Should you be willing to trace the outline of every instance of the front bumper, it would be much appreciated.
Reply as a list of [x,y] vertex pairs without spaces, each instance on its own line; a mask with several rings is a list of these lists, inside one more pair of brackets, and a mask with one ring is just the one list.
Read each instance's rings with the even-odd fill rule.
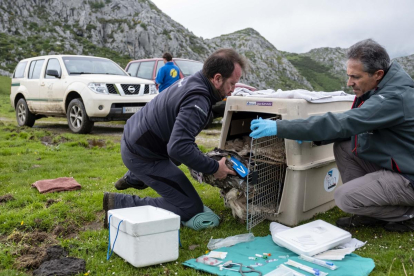
[[108,114],[104,117],[96,117],[90,116],[89,119],[96,122],[103,121],[115,121],[120,120],[120,121],[129,119],[130,117],[146,105],[146,103],[113,103],[110,108],[110,110]]

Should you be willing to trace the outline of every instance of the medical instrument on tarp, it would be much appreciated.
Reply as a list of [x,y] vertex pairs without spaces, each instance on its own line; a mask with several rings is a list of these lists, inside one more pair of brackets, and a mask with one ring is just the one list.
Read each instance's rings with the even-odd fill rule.
[[[247,276],[246,273],[256,273],[256,275],[261,276],[262,276],[262,272],[259,271],[250,266],[245,266],[241,263],[233,263],[232,261],[228,261],[223,264],[219,265],[220,270],[222,270],[224,269],[238,272],[243,276]],[[238,266],[238,270],[237,268]]]
[[209,257],[206,255],[202,255],[196,259],[196,262],[206,264],[206,265],[215,266],[219,265],[219,264],[223,262],[216,259]]
[[326,261],[318,259],[308,256],[302,254],[298,257],[301,259],[305,261],[313,263],[329,269],[334,270],[338,268],[336,265],[331,262]]
[[329,274],[317,269],[307,266],[297,262],[290,259],[288,259],[288,261],[284,263],[284,264],[292,266],[307,272],[313,275],[318,276],[325,276]]
[[246,242],[253,241],[255,237],[253,233],[247,233],[245,234],[241,234],[224,238],[225,239],[213,239],[213,237],[211,237],[207,246],[208,249],[212,250],[217,249],[223,247],[227,247],[232,246],[236,244]]
[[255,256],[261,258],[266,259],[269,257],[267,255],[255,254]]
[[280,264],[276,269],[264,275],[265,276],[278,276],[282,275],[297,276],[307,276],[294,270],[282,264]]
[[228,252],[212,251],[210,251],[207,256],[212,258],[219,259],[225,259],[228,253]]
[[277,259],[273,258],[275,259],[270,259],[266,260],[266,264],[267,263],[278,261],[278,259]]

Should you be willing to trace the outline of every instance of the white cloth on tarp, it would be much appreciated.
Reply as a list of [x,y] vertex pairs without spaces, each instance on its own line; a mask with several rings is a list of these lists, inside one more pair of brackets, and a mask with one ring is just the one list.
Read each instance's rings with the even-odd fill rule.
[[345,255],[350,254],[356,249],[354,248],[343,248],[341,249],[333,249],[325,251],[315,255],[311,257],[324,260],[341,260],[345,258]]
[[[341,244],[332,249],[326,251],[313,256],[315,258],[327,260],[341,260],[348,254],[352,253],[356,249],[363,246],[367,243],[357,240],[359,239],[352,238],[351,241]],[[277,244],[274,238],[275,234],[279,233],[286,230],[290,229],[290,227],[281,224],[276,222],[271,222],[269,227],[271,232],[272,240]]]
[[354,248],[356,249],[361,247],[365,245],[368,242],[363,242],[357,239],[353,238],[352,237],[351,241],[342,244],[337,246],[336,248],[342,249],[343,248]]
[[265,90],[251,91],[245,88],[236,88],[232,95],[233,96],[255,97],[264,98],[276,98],[299,99],[303,99],[309,102],[314,103],[321,103],[341,101],[354,101],[355,95],[348,94],[343,91],[325,92],[315,92],[302,89],[283,91],[279,88],[277,91],[270,89]]
[[282,224],[275,222],[271,222],[269,227],[270,229],[270,233],[271,231],[272,236],[277,233],[290,229],[291,227],[286,226]]

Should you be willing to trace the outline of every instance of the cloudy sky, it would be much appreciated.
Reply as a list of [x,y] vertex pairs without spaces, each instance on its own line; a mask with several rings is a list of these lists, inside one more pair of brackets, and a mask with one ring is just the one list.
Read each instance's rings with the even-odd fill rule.
[[280,50],[297,53],[304,53],[314,48],[325,47],[337,47],[346,48],[363,39],[370,38],[374,39],[386,48],[392,58],[402,56],[414,54],[414,0],[265,0],[152,0],[162,11],[199,37],[210,38],[234,32],[248,27],[253,28]]

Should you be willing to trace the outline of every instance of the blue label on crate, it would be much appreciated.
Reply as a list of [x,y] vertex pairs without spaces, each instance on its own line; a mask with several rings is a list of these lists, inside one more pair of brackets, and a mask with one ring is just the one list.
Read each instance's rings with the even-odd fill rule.
[[233,164],[233,169],[243,178],[248,174],[248,170],[240,161],[233,157],[231,157],[230,160]]
[[338,169],[334,168],[332,168],[332,169],[328,171],[325,177],[324,182],[324,187],[327,192],[332,192],[336,187],[338,183],[339,177],[339,173]]
[[272,106],[272,102],[257,102],[256,104],[259,106]]

